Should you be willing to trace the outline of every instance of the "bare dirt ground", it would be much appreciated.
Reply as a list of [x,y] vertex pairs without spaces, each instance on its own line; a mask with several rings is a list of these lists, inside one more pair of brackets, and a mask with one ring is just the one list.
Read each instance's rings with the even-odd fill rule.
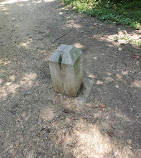
[[[124,32],[118,33],[120,27],[131,38],[140,39],[140,31],[110,24],[106,24],[90,17],[67,10],[64,6],[59,3],[54,1],[4,0],[0,0],[0,100],[0,157],[3,158],[94,158],[139,158],[141,154],[141,49],[123,40],[116,38]],[[70,44],[82,49],[84,56],[84,84],[83,88],[77,98],[73,98],[53,93],[48,63],[49,57],[60,44]],[[86,84],[87,81],[92,81],[92,84]],[[83,104],[78,103],[82,100]]]

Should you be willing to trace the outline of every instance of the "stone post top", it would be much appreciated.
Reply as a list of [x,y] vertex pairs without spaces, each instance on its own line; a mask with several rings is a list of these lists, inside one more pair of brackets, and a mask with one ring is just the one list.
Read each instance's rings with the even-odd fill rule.
[[82,51],[79,49],[71,45],[69,45],[61,44],[56,50],[53,54],[52,56],[51,54],[50,61],[53,62],[64,64],[73,65],[82,54]]

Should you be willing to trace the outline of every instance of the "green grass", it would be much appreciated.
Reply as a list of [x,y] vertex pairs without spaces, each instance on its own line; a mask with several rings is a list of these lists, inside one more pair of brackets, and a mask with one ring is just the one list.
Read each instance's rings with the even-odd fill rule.
[[80,12],[89,14],[90,16],[94,16],[103,21],[109,22],[113,21],[116,24],[121,24],[125,26],[130,26],[136,29],[141,29],[141,1],[125,2],[121,4],[122,3],[115,4],[117,3],[110,2],[110,0],[60,0],[66,5],[67,5],[77,11]]

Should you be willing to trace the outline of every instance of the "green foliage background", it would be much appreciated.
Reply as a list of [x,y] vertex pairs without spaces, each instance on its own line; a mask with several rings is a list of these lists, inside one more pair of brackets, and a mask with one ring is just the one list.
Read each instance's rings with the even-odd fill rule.
[[141,29],[141,1],[139,0],[99,0],[60,0],[66,5],[67,5],[77,11],[89,14],[91,16],[95,16],[99,19],[103,21],[110,22],[112,21],[117,24],[121,24],[127,26],[127,25],[132,27],[136,29]]

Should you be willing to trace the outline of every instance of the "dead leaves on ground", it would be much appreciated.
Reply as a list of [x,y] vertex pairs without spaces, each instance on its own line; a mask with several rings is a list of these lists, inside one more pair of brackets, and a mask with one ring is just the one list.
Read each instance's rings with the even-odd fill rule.
[[105,110],[105,105],[104,104],[100,104],[95,106],[98,108],[101,108],[104,112]]
[[99,107],[103,109],[104,107],[105,109],[105,105],[104,104],[100,104]]

